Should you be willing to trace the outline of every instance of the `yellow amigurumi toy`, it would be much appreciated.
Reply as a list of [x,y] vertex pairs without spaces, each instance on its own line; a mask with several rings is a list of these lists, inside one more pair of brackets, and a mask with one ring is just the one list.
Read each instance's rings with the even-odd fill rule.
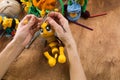
[[64,53],[64,45],[60,39],[55,36],[55,31],[49,26],[47,22],[43,22],[43,23],[40,28],[40,34],[42,37],[46,39],[46,48],[44,52],[44,56],[48,59],[48,63],[51,67],[55,66],[56,62],[56,59],[58,59],[58,62],[61,63],[65,63],[66,61],[66,57]]

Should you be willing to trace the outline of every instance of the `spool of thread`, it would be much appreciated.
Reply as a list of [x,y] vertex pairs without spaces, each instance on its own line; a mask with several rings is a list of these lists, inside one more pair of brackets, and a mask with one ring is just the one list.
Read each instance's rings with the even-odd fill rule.
[[6,15],[10,17],[13,17],[19,15],[19,14],[21,10],[20,3],[19,3],[15,0],[1,0],[0,3],[0,15],[1,13]]

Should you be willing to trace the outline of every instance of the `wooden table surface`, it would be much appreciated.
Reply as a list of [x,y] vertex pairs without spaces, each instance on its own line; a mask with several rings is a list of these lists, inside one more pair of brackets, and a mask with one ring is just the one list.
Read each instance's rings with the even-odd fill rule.
[[[94,31],[91,31],[83,28],[74,24],[71,24],[70,22],[70,27],[72,31],[74,37],[77,44],[79,54],[84,70],[88,80],[120,80],[120,29],[120,4],[119,0],[89,0],[89,3],[87,9],[88,10],[92,13],[90,14],[95,14],[100,13],[106,11],[108,14],[104,16],[94,18],[90,18],[86,20],[81,18],[79,21],[79,22],[88,26],[94,29]],[[47,61],[42,54],[43,46],[44,42],[39,36],[34,42],[29,49],[25,49],[21,54],[11,65],[8,71],[4,77],[3,79],[6,80],[69,80],[69,71],[68,62],[65,64],[57,64],[55,67],[51,68],[48,66]],[[0,41],[0,51],[4,48],[7,43],[12,39],[8,38],[5,38],[3,37]]]

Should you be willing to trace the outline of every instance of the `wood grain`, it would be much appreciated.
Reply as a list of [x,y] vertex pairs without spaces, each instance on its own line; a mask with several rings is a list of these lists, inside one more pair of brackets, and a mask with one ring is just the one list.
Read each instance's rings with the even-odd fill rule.
[[[90,14],[95,14],[100,13],[106,11],[108,14],[104,16],[93,18],[92,18],[85,20],[81,18],[79,21],[79,22],[88,26],[94,29],[94,31],[91,31],[83,28],[74,24],[70,23],[70,27],[72,31],[74,37],[77,44],[79,55],[88,80],[120,80],[120,53],[119,55],[120,49],[120,29],[119,31],[120,25],[120,4],[119,0],[89,0],[88,8],[87,9],[92,13]],[[44,41],[39,36],[32,45],[30,49],[27,50],[27,49],[23,51],[21,55],[12,63],[8,71],[4,77],[3,79],[6,80],[69,80],[69,70],[68,63],[61,65],[62,64],[57,64],[54,68],[50,68],[47,63],[42,54],[43,47]],[[11,39],[6,38],[2,38],[0,41],[0,52],[5,46]],[[42,44],[41,42],[42,40]]]

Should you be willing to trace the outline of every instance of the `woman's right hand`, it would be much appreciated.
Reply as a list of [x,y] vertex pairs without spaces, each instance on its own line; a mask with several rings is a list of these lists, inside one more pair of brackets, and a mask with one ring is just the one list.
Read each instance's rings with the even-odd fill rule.
[[[57,36],[61,39],[59,40],[63,40],[61,41],[66,45],[71,45],[72,42],[74,42],[74,40],[70,29],[69,26],[68,20],[61,14],[58,12],[52,12],[48,14],[48,18],[47,19],[48,23],[52,26],[57,34]],[[57,22],[53,19],[55,19],[59,22]],[[63,30],[63,28],[64,28],[64,29]]]
[[[82,66],[78,53],[76,45],[74,40],[70,29],[69,26],[68,22],[60,13],[56,12],[51,12],[50,14],[49,12],[49,16],[48,14],[49,18],[47,20],[50,25],[53,26],[53,27],[55,30],[57,34],[57,35],[62,41],[65,45],[67,50],[67,52],[68,54],[69,52],[68,57],[70,64],[70,80],[86,80],[86,77],[83,69]],[[57,24],[56,20],[53,19],[58,19],[58,23]],[[65,32],[64,30],[65,28]]]
[[31,14],[27,15],[21,20],[21,21],[18,26],[18,28],[14,37],[13,41],[15,41],[19,42],[19,44],[23,43],[21,44],[25,47],[29,42],[32,38],[34,34],[38,29],[39,31],[38,24],[37,26],[38,22],[41,22],[43,20],[41,18],[37,18],[37,17]]

